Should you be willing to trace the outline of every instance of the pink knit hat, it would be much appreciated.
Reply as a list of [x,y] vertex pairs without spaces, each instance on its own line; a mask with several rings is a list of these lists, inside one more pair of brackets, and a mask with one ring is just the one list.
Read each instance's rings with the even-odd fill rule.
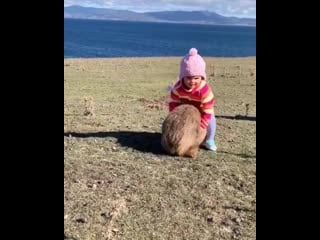
[[205,62],[203,59],[198,53],[198,51],[196,48],[192,48],[189,50],[189,54],[182,58],[180,66],[180,72],[179,79],[181,80],[183,77],[188,76],[194,76],[198,75],[204,77],[205,80],[206,78],[206,70],[205,72],[206,66]]

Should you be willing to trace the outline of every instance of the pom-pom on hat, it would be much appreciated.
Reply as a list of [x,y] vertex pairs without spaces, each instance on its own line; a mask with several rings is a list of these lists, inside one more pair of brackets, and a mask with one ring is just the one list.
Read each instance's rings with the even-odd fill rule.
[[202,57],[198,54],[198,50],[196,48],[192,48],[189,50],[189,54],[188,54],[182,58],[180,66],[180,72],[179,79],[181,80],[183,77],[188,76],[202,76],[205,80],[206,78],[206,66],[205,62]]

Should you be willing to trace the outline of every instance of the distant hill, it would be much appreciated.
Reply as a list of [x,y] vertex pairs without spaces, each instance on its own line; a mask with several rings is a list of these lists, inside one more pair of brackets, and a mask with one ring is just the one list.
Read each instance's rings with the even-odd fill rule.
[[64,18],[91,19],[119,20],[130,21],[158,22],[185,23],[211,24],[220,25],[239,25],[256,26],[256,19],[250,18],[226,17],[213,12],[205,11],[194,11],[190,12],[186,11],[171,11],[151,12],[139,13],[131,11],[121,10],[108,9],[104,8],[97,8],[77,6],[70,6],[68,7],[64,7]]

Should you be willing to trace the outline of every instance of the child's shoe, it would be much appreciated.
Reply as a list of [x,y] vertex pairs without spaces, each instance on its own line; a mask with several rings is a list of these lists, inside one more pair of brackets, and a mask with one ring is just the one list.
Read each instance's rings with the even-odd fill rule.
[[216,152],[217,151],[217,147],[214,141],[215,140],[206,140],[206,141],[203,146],[209,150]]

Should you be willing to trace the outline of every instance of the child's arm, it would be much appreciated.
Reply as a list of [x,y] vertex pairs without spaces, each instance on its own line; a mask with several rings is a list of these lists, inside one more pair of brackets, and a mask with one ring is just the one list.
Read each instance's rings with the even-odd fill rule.
[[214,107],[215,99],[213,94],[211,90],[209,85],[207,85],[202,89],[202,93],[201,108],[201,127],[205,129],[207,128],[212,116],[214,113]]
[[212,113],[208,113],[208,110],[205,111],[207,112],[202,112],[201,115],[201,122],[200,124],[201,128],[206,129],[208,126],[210,121],[213,114],[213,108],[212,111],[211,109]]
[[169,112],[171,112],[175,108],[181,104],[181,102],[179,96],[176,94],[174,89],[172,89],[170,94],[169,107]]

